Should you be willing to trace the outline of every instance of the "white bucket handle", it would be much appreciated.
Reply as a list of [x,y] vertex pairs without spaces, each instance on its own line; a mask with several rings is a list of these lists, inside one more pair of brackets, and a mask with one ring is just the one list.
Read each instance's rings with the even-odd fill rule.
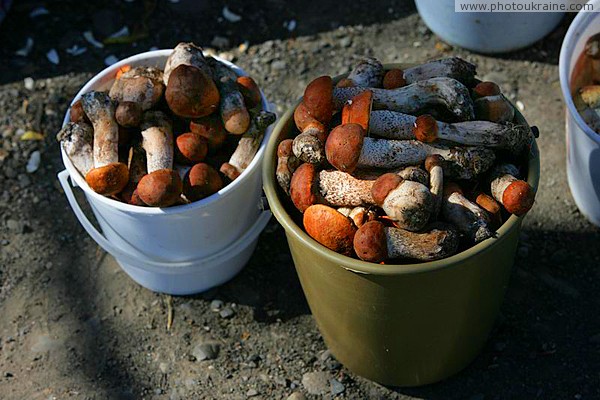
[[180,268],[195,266],[202,264],[210,263],[212,259],[217,259],[231,253],[236,245],[254,240],[262,231],[272,216],[271,212],[267,210],[262,211],[254,225],[243,234],[239,239],[235,241],[229,246],[215,254],[205,257],[179,262],[158,262],[146,257],[138,256],[134,257],[113,245],[98,231],[83,212],[73,193],[72,188],[68,181],[70,176],[69,171],[65,169],[58,174],[58,178],[70,205],[79,221],[88,234],[92,237],[101,248],[118,259],[130,264],[137,265],[141,261],[150,267],[161,268],[167,267]]

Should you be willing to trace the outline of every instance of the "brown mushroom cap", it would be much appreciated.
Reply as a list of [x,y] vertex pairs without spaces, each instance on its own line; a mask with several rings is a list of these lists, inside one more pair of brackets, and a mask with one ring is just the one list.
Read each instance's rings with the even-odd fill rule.
[[224,186],[221,177],[217,171],[206,163],[198,163],[189,170],[186,175],[183,182],[183,194],[191,201],[196,201],[209,196],[219,191]]
[[500,121],[509,121],[513,119],[514,115],[514,109],[510,103],[502,96],[486,96],[488,97],[477,99],[474,103],[474,110],[477,119],[491,121],[495,122]]
[[358,124],[351,123],[338,126],[331,131],[327,139],[325,146],[326,157],[330,164],[340,171],[351,173],[355,170],[361,153],[365,135],[364,129]]
[[363,128],[365,132],[368,132],[373,99],[373,94],[371,90],[366,90],[357,95],[343,107],[341,124],[355,123],[359,124]]
[[500,213],[501,207],[497,201],[490,196],[484,193],[480,193],[476,196],[475,203],[477,204],[482,208],[491,214],[491,215],[496,216]]
[[351,256],[353,253],[353,240],[357,229],[351,219],[343,215],[333,208],[320,204],[316,204],[307,208],[303,217],[303,224],[306,231],[311,237],[324,246],[342,255]]
[[183,186],[180,176],[176,171],[169,169],[161,169],[146,175],[140,180],[137,187],[137,191],[140,198],[146,205],[157,207],[167,207],[176,203],[180,198],[182,192]]
[[208,140],[199,134],[191,132],[189,132],[179,135],[176,139],[175,154],[175,158],[178,163],[189,165],[193,165],[204,160],[208,151]]
[[132,205],[143,206],[147,206],[141,199],[137,191],[137,185],[133,184],[128,184],[122,192],[121,192],[119,196],[122,201],[128,204]]
[[70,109],[70,121],[73,122],[78,123],[85,122],[89,124],[91,124],[91,123],[88,118],[83,109],[82,103],[80,99],[73,104]]
[[245,101],[248,108],[253,108],[261,104],[262,97],[261,96],[260,90],[257,84],[251,77],[247,76],[241,76],[237,78],[239,89],[243,96]]
[[310,206],[319,202],[317,194],[315,192],[314,187],[317,177],[317,171],[314,164],[304,163],[295,170],[290,183],[290,196],[293,203],[299,211],[303,213]]
[[397,174],[393,173],[387,173],[380,176],[373,184],[371,188],[371,192],[373,199],[377,205],[381,206],[384,202],[390,191],[395,190],[404,179]]
[[417,140],[427,143],[432,142],[436,140],[438,136],[438,130],[437,121],[431,115],[425,114],[418,117],[417,118],[413,127],[413,132]]
[[92,169],[87,174],[85,178],[89,186],[96,192],[105,196],[117,194],[123,190],[127,184],[129,179],[129,174],[127,166],[122,163],[112,163],[105,166]]
[[189,127],[190,131],[198,134],[207,139],[209,152],[214,152],[223,146],[228,134],[227,133],[220,118],[216,114],[199,119],[190,121]]
[[430,155],[425,159],[425,163],[424,163],[426,171],[430,172],[433,167],[438,166],[442,166],[444,161],[444,159],[441,155],[437,154],[432,154],[434,155]]
[[407,83],[404,77],[404,71],[400,69],[391,69],[385,73],[383,80],[383,85],[384,89],[393,89],[401,87],[406,86]]
[[171,111],[178,116],[186,118],[198,118],[203,117],[212,113],[218,108],[220,99],[219,92],[212,78],[200,69],[187,65],[181,64],[171,72],[165,93],[165,97]]
[[303,101],[307,109],[314,118],[326,126],[329,123],[332,117],[334,109],[333,100],[333,82],[331,76],[322,76],[309,83],[305,89]]
[[143,111],[139,104],[133,102],[127,101],[123,101],[118,104],[115,113],[115,118],[118,124],[124,127],[135,127],[139,126],[142,120]]
[[336,85],[337,88],[343,88],[354,87],[355,85],[354,81],[353,81],[350,79],[346,78],[342,78]]
[[240,135],[246,132],[250,124],[250,115],[245,107],[240,108],[238,107],[237,107],[226,110],[222,110],[222,119],[224,122],[224,127],[228,132],[233,134]]
[[533,206],[535,194],[531,186],[527,182],[520,180],[516,180],[509,185],[505,190],[502,197],[502,202],[507,211],[518,216],[525,214]]
[[370,221],[360,227],[354,236],[353,247],[357,255],[361,260],[371,262],[378,263],[383,261],[388,258],[387,239],[385,231],[385,226],[382,222],[376,221]]
[[478,96],[483,97],[497,95],[501,93],[499,86],[495,83],[490,81],[479,82],[473,89],[473,92]]

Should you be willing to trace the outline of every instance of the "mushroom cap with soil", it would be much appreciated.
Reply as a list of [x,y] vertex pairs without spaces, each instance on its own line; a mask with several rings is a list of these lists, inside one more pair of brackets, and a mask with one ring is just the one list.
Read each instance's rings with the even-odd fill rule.
[[187,199],[193,202],[207,197],[217,192],[224,187],[223,181],[217,171],[209,165],[205,163],[198,163],[191,167],[189,171],[187,172],[183,181],[183,193]]

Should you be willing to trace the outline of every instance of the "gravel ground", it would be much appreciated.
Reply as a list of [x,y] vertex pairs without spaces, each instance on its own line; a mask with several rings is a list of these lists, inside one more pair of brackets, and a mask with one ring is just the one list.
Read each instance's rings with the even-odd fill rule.
[[[569,21],[534,47],[501,57],[481,56],[445,45],[426,29],[409,1],[354,2],[342,8],[335,2],[231,2],[228,7],[243,18],[235,24],[221,18],[222,5],[212,1],[190,8],[191,0],[178,3],[139,1],[106,3],[103,10],[87,1],[17,2],[0,28],[0,135],[0,315],[0,397],[4,399],[171,399],[254,398],[273,399],[336,398],[359,399],[500,399],[512,398],[585,399],[600,398],[600,320],[593,316],[600,305],[599,232],[580,215],[569,193],[565,173],[564,113],[557,72],[558,51]],[[513,274],[499,320],[482,354],[461,373],[443,382],[420,388],[387,388],[347,372],[326,349],[303,296],[281,228],[274,219],[262,235],[256,253],[241,274],[226,285],[198,296],[172,297],[152,293],[129,280],[111,257],[103,253],[78,224],[55,178],[63,167],[54,137],[71,98],[86,80],[103,67],[108,55],[119,58],[154,47],[169,47],[181,40],[191,40],[221,52],[255,77],[281,113],[299,96],[307,82],[318,75],[344,73],[361,56],[374,55],[387,62],[417,62],[456,54],[478,65],[479,75],[498,82],[512,100],[522,102],[526,119],[539,127],[543,174],[535,207],[526,218]],[[95,48],[82,39],[81,32],[91,29],[99,40],[125,25],[137,36],[135,42]],[[42,160],[36,172],[27,173],[26,164],[37,150]],[[35,39],[31,53],[25,57],[13,54],[26,43],[27,36]],[[45,53],[55,47],[61,63],[52,65]],[[51,14],[30,18],[30,11],[44,5]],[[75,44],[88,50],[77,57],[65,52]],[[21,140],[28,130],[42,133],[41,140]],[[174,316],[170,330],[166,325],[170,308]]]

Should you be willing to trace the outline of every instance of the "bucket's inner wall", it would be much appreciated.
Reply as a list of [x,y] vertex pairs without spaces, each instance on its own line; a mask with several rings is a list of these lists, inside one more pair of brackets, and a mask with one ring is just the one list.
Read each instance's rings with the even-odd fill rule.
[[[289,197],[276,182],[275,174],[277,165],[277,158],[275,155],[275,162],[270,172],[271,179],[275,182],[274,186],[279,200],[284,208],[288,216],[297,226],[301,230],[306,233],[303,226],[303,215],[296,208]],[[530,152],[524,151],[516,157],[512,157],[511,161],[515,163],[521,173],[521,178],[529,182],[537,192],[537,181],[535,184],[528,180],[530,172],[530,159],[538,157],[536,146],[532,146]],[[280,142],[288,138],[292,139],[300,133],[297,128],[293,117],[293,113],[291,112],[288,119],[284,121],[284,125],[275,140],[277,145],[274,146],[275,152]],[[400,265],[415,264],[426,264],[427,262],[409,259],[396,259],[388,264]],[[528,123],[511,101],[511,104],[515,110],[515,116],[513,122],[515,123],[529,126]],[[341,113],[337,113],[330,125],[334,126],[341,123]],[[503,216],[503,222],[502,226],[506,225],[511,215],[502,208]],[[463,245],[455,255],[458,255],[470,249],[475,245]],[[392,68],[406,68],[406,65],[385,65],[386,71]],[[347,75],[342,75],[334,78],[334,85],[341,79]],[[294,106],[293,110],[300,104],[301,98]],[[282,119],[288,115],[287,113]]]

